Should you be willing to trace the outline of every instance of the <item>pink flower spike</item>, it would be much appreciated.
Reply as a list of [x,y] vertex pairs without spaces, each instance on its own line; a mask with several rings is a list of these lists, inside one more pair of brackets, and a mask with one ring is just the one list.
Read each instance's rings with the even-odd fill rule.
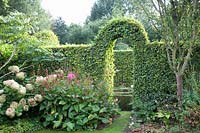
[[68,72],[67,78],[68,80],[72,80],[76,78],[76,75],[74,73],[70,72],[69,74]]

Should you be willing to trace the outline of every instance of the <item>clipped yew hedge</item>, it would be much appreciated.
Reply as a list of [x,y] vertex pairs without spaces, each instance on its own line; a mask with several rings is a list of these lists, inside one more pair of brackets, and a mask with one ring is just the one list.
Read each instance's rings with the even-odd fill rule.
[[131,87],[129,86],[133,85],[133,63],[134,61],[132,57],[133,56],[132,53],[133,55],[133,50],[115,50],[114,53],[114,60],[115,70],[114,83],[114,87],[124,86],[125,87]]
[[52,51],[54,54],[55,59],[56,57],[56,61],[53,61],[55,62],[44,64],[46,63],[42,64],[46,66],[51,70],[49,71],[55,70],[60,68],[61,69],[68,69],[69,71],[73,71],[79,73],[83,73],[90,76],[88,68],[90,55],[89,55],[91,47],[91,45],[83,45],[79,44],[81,45],[70,45],[54,46],[50,46],[42,47]]
[[136,48],[135,51],[135,55],[137,59],[137,60],[134,61],[134,74],[133,72],[134,78],[134,82],[133,80],[134,88],[134,96],[138,97],[144,102],[150,102],[153,104],[155,104],[163,102],[170,99],[167,98],[172,98],[168,96],[175,94],[175,78],[173,74],[168,65],[167,60],[166,53],[162,43],[156,42],[152,42],[154,43],[149,43],[145,46],[142,48]]
[[[97,78],[95,79],[103,79],[103,80],[107,85],[108,89],[111,93],[113,92],[114,78],[115,73],[114,68],[114,52],[113,48],[115,44],[116,39],[125,38],[123,39],[128,39],[133,43],[129,46],[133,49],[139,49],[140,47],[143,48],[144,46],[148,41],[147,33],[146,32],[142,24],[139,22],[133,19],[114,19],[107,23],[104,28],[103,27],[97,36],[95,40],[95,44],[91,49],[91,55],[93,55],[93,57],[91,65],[92,70],[92,76]],[[132,55],[133,60],[138,60],[136,56],[135,57],[135,53],[133,50],[133,57]]]

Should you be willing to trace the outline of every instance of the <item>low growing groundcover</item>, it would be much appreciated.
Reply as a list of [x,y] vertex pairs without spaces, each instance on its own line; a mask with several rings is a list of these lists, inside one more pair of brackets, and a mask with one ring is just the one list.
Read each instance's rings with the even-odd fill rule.
[[[120,113],[120,117],[115,120],[112,125],[111,125],[106,128],[101,130],[91,131],[82,131],[72,132],[75,133],[86,133],[90,132],[99,133],[122,133],[128,124],[129,120],[129,119],[131,112],[123,111],[121,112]],[[50,130],[44,130],[36,132],[37,133],[70,133],[66,131]]]

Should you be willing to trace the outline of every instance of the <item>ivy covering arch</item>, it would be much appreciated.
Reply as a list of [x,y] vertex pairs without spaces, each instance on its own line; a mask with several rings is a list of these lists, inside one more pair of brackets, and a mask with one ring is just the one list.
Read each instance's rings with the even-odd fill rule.
[[[115,41],[118,39],[129,39],[131,43],[129,47],[133,48],[133,54],[132,58],[134,58],[134,60],[137,60],[137,55],[134,53],[139,49],[144,47],[144,45],[148,43],[148,39],[147,34],[142,24],[136,20],[123,18],[124,19],[116,19],[112,20],[105,25],[101,30],[98,35],[95,41],[95,45],[93,46],[91,51],[92,51],[93,60],[92,67],[93,69],[92,74],[94,78],[99,80],[99,79],[104,81],[104,82],[107,86],[108,90],[112,93],[115,72],[114,69],[114,52],[113,47],[114,49]],[[135,68],[133,68],[134,72]]]

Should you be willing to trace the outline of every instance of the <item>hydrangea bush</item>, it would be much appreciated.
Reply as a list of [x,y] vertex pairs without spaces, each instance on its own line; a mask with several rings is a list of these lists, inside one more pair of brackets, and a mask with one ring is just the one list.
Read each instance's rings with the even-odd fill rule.
[[36,106],[42,102],[43,98],[41,94],[39,93],[37,94],[38,91],[35,91],[34,89],[34,85],[33,85],[30,83],[25,83],[28,81],[25,81],[25,74],[24,72],[20,72],[20,70],[18,66],[11,66],[7,69],[11,72],[16,76],[12,78],[14,79],[10,79],[3,81],[4,88],[0,90],[0,116],[2,117],[6,117],[12,119],[16,117],[19,117],[23,115],[23,113],[29,111],[29,108],[32,108]]
[[4,121],[1,118],[5,118],[9,120],[12,120],[23,115],[23,114],[27,114],[29,117],[33,115],[31,110],[34,110],[34,114],[38,117],[43,124],[44,127],[51,128],[62,129],[70,131],[81,130],[92,130],[97,128],[103,124],[104,126],[107,125],[112,124],[113,118],[118,114],[116,101],[113,100],[110,96],[105,83],[101,83],[94,86],[91,77],[84,77],[77,73],[71,71],[65,74],[62,69],[56,70],[54,73],[50,74],[47,73],[46,76],[35,76],[27,80],[25,72],[20,72],[20,68],[16,66],[12,66],[7,69],[15,75],[14,78],[3,81],[4,88],[0,91],[0,121]]

